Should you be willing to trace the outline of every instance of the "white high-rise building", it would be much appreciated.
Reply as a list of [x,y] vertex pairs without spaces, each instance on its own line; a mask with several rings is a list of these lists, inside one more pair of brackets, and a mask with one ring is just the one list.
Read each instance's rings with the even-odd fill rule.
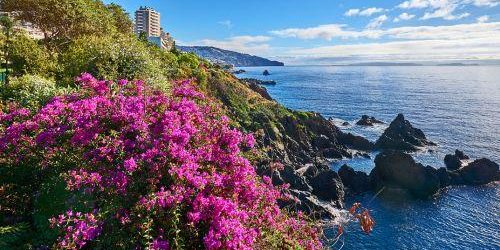
[[160,13],[149,7],[140,7],[135,13],[135,34],[139,35],[144,32],[148,37],[160,37],[161,35],[160,17]]

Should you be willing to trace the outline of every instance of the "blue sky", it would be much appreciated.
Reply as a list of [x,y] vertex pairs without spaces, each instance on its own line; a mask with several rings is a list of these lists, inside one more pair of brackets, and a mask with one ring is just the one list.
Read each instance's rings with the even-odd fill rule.
[[500,0],[366,0],[362,1],[302,0],[248,1],[228,0],[206,1],[184,0],[104,0],[108,3],[113,2],[121,5],[131,14],[140,6],[151,6],[161,13],[162,26],[174,36],[178,43],[186,45],[206,45],[280,59],[288,63],[321,62],[374,61],[412,61],[486,59],[500,59]]

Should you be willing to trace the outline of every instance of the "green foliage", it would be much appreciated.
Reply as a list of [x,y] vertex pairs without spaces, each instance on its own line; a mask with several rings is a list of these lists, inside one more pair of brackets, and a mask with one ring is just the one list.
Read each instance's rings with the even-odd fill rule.
[[28,224],[23,222],[24,223],[20,223],[10,226],[4,226],[0,227],[0,249],[11,249],[13,246],[26,231],[28,230],[29,226]]
[[116,10],[114,8],[111,12],[102,1],[92,0],[3,0],[1,8],[5,11],[18,13],[18,18],[33,24],[45,33],[49,41],[54,42],[54,45],[59,46],[63,45],[68,41],[86,35],[107,35],[115,32],[119,29],[114,26],[118,19],[113,18]]
[[108,5],[107,4],[107,9],[111,12],[114,23],[115,28],[121,33],[125,34],[132,33],[133,31],[133,24],[132,19],[131,21],[127,12],[119,5],[112,3]]
[[54,96],[70,92],[72,90],[68,88],[57,87],[54,81],[35,75],[25,75],[21,77],[13,78],[8,85],[5,85],[0,88],[0,93],[3,100],[13,101],[24,107],[35,110],[42,106]]
[[11,40],[8,48],[11,71],[17,76],[27,74],[36,74],[46,76],[50,76],[54,70],[55,66],[54,60],[51,57],[47,50],[33,39],[22,33],[17,33]]
[[80,38],[72,42],[68,49],[60,57],[61,71],[58,78],[63,82],[68,83],[72,82],[74,77],[83,72],[91,73],[99,78],[114,79],[144,79],[150,82],[159,82],[167,84],[170,78],[169,65],[169,61],[173,59],[155,51],[152,52],[148,46],[138,41],[135,37],[126,35],[117,35],[104,37],[92,36],[88,36]]

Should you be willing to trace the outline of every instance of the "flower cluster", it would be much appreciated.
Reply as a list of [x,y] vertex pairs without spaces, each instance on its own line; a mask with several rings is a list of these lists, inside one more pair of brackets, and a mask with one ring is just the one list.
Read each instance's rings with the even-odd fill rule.
[[84,201],[72,201],[74,211],[75,207],[88,209],[79,213],[70,211],[53,219],[51,224],[61,229],[62,235],[59,239],[59,246],[63,248],[80,248],[99,243],[99,239],[117,239],[117,232],[129,232],[118,243],[121,247],[159,249],[180,248],[235,249],[271,248],[321,249],[320,230],[302,217],[293,217],[279,209],[277,202],[282,196],[280,191],[271,185],[269,181],[262,182],[248,160],[242,156],[241,151],[252,148],[255,142],[253,137],[230,127],[228,118],[222,115],[219,108],[194,88],[190,81],[175,82],[171,96],[147,88],[142,81],[131,82],[124,80],[116,82],[98,80],[87,73],[76,79],[82,89],[75,94],[56,97],[32,116],[20,109],[1,115],[0,156],[14,165],[27,161],[36,163],[36,168],[47,173],[60,173],[74,197],[86,197]]
[[66,232],[65,236],[58,242],[58,247],[68,249],[80,249],[84,247],[88,242],[96,238],[100,233],[102,228],[94,213],[89,213],[83,214],[80,212],[74,212],[70,210],[65,214],[60,215],[56,218],[50,219],[51,227],[64,227]]

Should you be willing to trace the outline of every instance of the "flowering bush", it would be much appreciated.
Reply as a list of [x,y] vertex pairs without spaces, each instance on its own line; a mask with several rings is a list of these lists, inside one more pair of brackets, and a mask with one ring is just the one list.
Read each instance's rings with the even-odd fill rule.
[[33,115],[27,110],[14,108],[0,115],[0,155],[2,163],[13,168],[34,168],[36,178],[59,176],[65,180],[68,189],[73,194],[67,201],[67,211],[50,219],[52,227],[60,231],[57,248],[78,249],[84,247],[162,249],[175,248],[240,249],[265,248],[321,249],[320,230],[300,215],[296,218],[280,210],[276,200],[281,198],[280,190],[272,186],[269,177],[259,178],[248,160],[241,156],[241,150],[253,147],[254,141],[252,135],[245,135],[229,126],[229,120],[201,93],[196,91],[189,81],[174,83],[171,97],[147,88],[142,81],[129,82],[125,80],[114,82],[97,80],[89,74],[83,74],[77,80],[82,90],[70,95],[56,97]]

